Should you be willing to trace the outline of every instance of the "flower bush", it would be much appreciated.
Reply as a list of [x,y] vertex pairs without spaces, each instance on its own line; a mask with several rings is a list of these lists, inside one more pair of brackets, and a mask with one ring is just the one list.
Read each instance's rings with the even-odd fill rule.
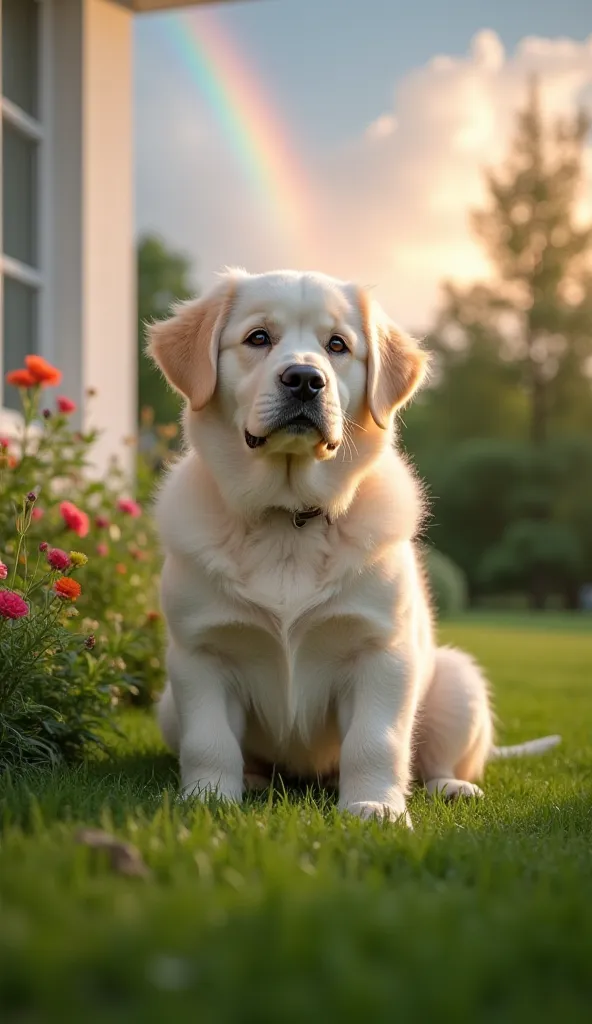
[[0,733],[0,769],[27,760],[53,760],[78,756],[88,744],[103,744],[105,731],[113,707],[123,691],[111,650],[92,654],[97,642],[93,634],[78,635],[69,626],[77,612],[73,605],[82,593],[82,585],[72,575],[87,562],[85,556],[73,551],[69,555],[42,542],[32,556],[27,535],[33,522],[36,494],[31,490],[23,500],[15,521],[16,547],[13,568],[0,561]]
[[[7,381],[20,389],[24,421],[18,437],[0,437],[0,764],[22,756],[77,755],[88,740],[96,741],[115,701],[149,701],[162,683],[162,622],[157,609],[158,553],[153,526],[142,505],[131,496],[129,483],[116,460],[99,480],[90,462],[97,432],[72,427],[75,403],[61,395],[53,407],[45,404],[46,387],[60,384],[61,373],[40,357],[28,356],[25,367],[6,375]],[[143,493],[148,495],[148,477],[144,466]]]

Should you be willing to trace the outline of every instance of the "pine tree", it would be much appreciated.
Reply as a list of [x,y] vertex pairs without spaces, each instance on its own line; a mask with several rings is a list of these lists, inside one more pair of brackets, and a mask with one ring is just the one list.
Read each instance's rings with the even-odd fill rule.
[[[548,438],[551,423],[571,424],[575,433],[591,426],[592,393],[588,364],[592,351],[592,226],[578,223],[578,206],[583,184],[583,157],[591,122],[584,112],[548,124],[543,115],[537,81],[532,81],[525,109],[518,116],[517,129],[507,160],[500,169],[487,171],[488,202],[486,208],[473,215],[474,230],[489,254],[496,276],[492,283],[465,290],[449,287],[442,323],[455,324],[463,330],[468,342],[487,326],[503,348],[503,357],[520,365],[530,404],[530,440],[539,445]],[[581,419],[574,423],[574,401]]]

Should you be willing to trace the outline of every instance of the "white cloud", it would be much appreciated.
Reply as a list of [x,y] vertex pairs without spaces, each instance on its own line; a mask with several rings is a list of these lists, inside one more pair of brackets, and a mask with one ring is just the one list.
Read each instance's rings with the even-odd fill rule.
[[[157,81],[147,81],[138,124],[139,225],[154,226],[197,258],[202,281],[225,263],[242,264],[255,271],[283,265],[310,266],[376,286],[376,294],[402,323],[422,329],[428,322],[437,300],[439,282],[446,276],[465,282],[488,273],[484,256],[470,234],[467,211],[482,203],[484,196],[483,168],[503,160],[514,127],[516,110],[524,103],[530,74],[540,75],[543,109],[551,116],[574,111],[578,102],[592,99],[592,36],[583,44],[569,39],[524,38],[513,54],[507,55],[496,33],[485,29],[475,37],[465,57],[438,56],[398,82],[391,110],[380,112],[361,137],[328,154],[304,161],[315,184],[315,212],[297,253],[263,208],[250,198],[242,173],[219,142],[215,128],[178,84],[164,102]],[[592,149],[587,156],[587,193],[581,210],[592,216]],[[159,110],[157,131],[150,132],[155,109]],[[157,108],[150,104],[152,90]]]

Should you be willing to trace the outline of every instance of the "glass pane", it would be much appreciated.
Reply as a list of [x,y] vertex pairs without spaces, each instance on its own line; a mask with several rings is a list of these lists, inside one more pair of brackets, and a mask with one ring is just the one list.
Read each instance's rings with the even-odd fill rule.
[[[37,291],[6,276],[3,281],[3,341],[4,349],[3,356],[4,372],[23,367],[25,355],[36,352],[37,348]],[[6,408],[20,409],[17,389],[5,385],[3,403]]]
[[2,10],[2,91],[4,95],[33,117],[38,116],[38,43],[39,5],[38,0],[2,0],[1,6]]
[[36,266],[37,256],[36,232],[37,159],[38,143],[25,136],[16,128],[4,121],[3,127],[3,250],[5,254],[32,266]]

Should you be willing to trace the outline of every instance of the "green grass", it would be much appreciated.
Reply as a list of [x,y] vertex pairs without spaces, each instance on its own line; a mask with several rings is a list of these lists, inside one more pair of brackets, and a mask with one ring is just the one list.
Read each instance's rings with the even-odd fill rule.
[[[339,1021],[569,1022],[589,1020],[592,995],[592,637],[589,629],[503,625],[481,619],[446,626],[442,638],[470,648],[491,673],[503,740],[514,741],[554,730],[564,734],[563,747],[542,759],[494,764],[487,771],[485,800],[476,805],[429,804],[420,791],[410,801],[416,831],[410,835],[392,826],[341,819],[326,793],[280,794],[231,810],[177,804],[175,764],[160,747],[155,728],[146,714],[129,713],[124,721],[126,735],[112,761],[0,781],[3,825],[0,842],[0,1020],[4,1022],[161,1022],[293,1024]],[[149,879],[115,876],[104,859],[73,841],[80,824],[99,825],[138,845],[151,871]]]

